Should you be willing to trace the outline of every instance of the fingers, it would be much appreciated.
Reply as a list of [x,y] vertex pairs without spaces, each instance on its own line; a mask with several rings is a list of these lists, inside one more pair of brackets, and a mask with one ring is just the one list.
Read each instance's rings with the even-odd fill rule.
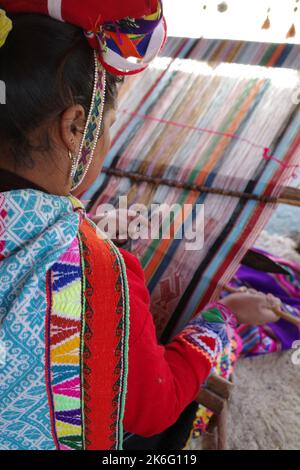
[[282,305],[281,300],[271,294],[267,294],[266,296],[266,300],[267,306],[271,309],[275,309],[280,310]]
[[117,209],[119,210],[114,210],[103,213],[99,212],[96,216],[92,217],[93,222],[101,229],[105,232],[109,239],[113,240],[118,246],[125,245],[130,240],[136,240],[140,238],[144,238],[147,236],[149,223],[148,219],[136,211],[129,209]]
[[261,324],[274,323],[280,320],[280,317],[273,312],[274,311],[266,307],[264,307],[261,312],[261,316],[259,321],[258,324]]
[[[246,293],[251,294],[255,296],[261,297],[264,301],[265,306],[268,308],[273,309],[280,309],[282,304],[280,299],[269,293],[267,294],[264,293],[252,288],[246,288]],[[240,292],[244,292],[241,289]]]
[[242,287],[240,287],[239,290],[240,293],[246,293],[247,292],[247,288],[244,286]]
[[224,287],[224,291],[228,292],[230,294],[234,294],[245,293],[247,292],[247,288],[243,286],[238,288],[233,287],[229,285],[225,285]]
[[251,288],[249,288],[248,290],[247,288],[247,293],[254,294],[252,295],[264,297],[265,295],[265,294],[255,289]]

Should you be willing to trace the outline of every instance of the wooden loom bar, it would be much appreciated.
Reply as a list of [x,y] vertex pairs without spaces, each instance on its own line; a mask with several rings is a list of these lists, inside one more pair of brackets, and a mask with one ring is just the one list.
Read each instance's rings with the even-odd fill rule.
[[300,190],[297,188],[286,187],[282,193],[279,199],[279,200],[281,204],[285,204],[297,206],[300,206]]
[[208,389],[203,388],[198,395],[196,399],[196,402],[207,408],[217,415],[220,415],[224,408],[225,404],[227,400],[220,396],[216,393]]
[[174,180],[150,176],[139,173],[113,168],[104,167],[101,172],[107,175],[123,178],[121,177],[125,177],[137,182],[145,182],[156,185],[165,185],[174,188],[183,189],[200,192],[239,198],[242,199],[259,201],[265,203],[283,204],[296,206],[300,207],[300,190],[296,188],[286,187],[279,198],[252,194],[238,191],[226,190],[219,188],[213,188],[202,185],[193,184],[181,182]]
[[212,374],[208,379],[206,383],[205,388],[206,388],[216,393],[221,397],[228,400],[229,399],[234,386],[233,387],[233,383],[221,377],[216,374]]
[[281,318],[295,325],[299,328],[300,328],[300,318],[293,317],[293,316],[279,309],[274,309],[274,313],[280,317]]

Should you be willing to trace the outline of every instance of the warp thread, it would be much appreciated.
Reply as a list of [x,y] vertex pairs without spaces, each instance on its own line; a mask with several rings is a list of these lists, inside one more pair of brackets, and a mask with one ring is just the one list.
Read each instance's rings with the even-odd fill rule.
[[[174,126],[179,128],[193,130],[195,131],[209,133],[209,134],[221,136],[237,140],[246,143],[252,147],[257,149],[261,149],[262,153],[261,157],[266,160],[271,160],[277,163],[284,170],[293,168],[295,171],[300,168],[300,164],[290,165],[285,163],[280,160],[274,155],[269,154],[271,151],[269,147],[264,147],[255,143],[251,142],[250,140],[235,134],[221,132],[206,128],[203,128],[174,121],[156,117],[136,112],[131,112],[126,109],[122,109],[120,111],[133,117],[137,117],[144,120],[149,120],[157,122],[163,124]],[[296,172],[291,176],[297,177]]]

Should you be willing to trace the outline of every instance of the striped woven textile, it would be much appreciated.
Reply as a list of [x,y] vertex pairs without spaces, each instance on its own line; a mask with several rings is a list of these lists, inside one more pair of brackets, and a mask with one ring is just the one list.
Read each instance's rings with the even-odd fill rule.
[[[206,40],[182,39],[169,39],[162,56],[142,76],[128,79],[122,87],[119,106],[119,118],[113,130],[113,144],[105,164],[109,174],[102,174],[84,196],[93,214],[102,203],[118,204],[118,196],[127,195],[129,205],[140,203],[147,205],[163,203],[180,205],[189,204],[194,208],[181,220],[182,212],[177,210],[172,222],[178,235],[184,226],[186,231],[195,227],[201,227],[203,212],[198,205],[204,203],[204,248],[191,251],[186,249],[187,235],[182,239],[137,240],[133,244],[133,251],[140,257],[151,294],[153,313],[159,337],[166,341],[183,327],[197,310],[218,296],[221,286],[228,282],[234,274],[247,250],[251,247],[276,207],[273,199],[279,196],[283,187],[289,183],[300,163],[300,114],[295,95],[299,82],[300,46]],[[183,187],[175,187],[174,182],[183,183]],[[162,230],[167,231],[166,223],[162,223]],[[240,193],[247,193],[247,198]]]

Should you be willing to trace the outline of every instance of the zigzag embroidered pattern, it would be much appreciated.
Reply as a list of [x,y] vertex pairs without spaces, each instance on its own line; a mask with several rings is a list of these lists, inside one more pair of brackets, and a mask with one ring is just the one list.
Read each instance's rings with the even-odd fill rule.
[[51,381],[48,383],[50,400],[53,404],[53,414],[52,418],[53,435],[59,450],[78,450],[83,449],[83,445],[81,385],[81,348],[82,306],[81,302],[82,284],[80,262],[79,242],[76,238],[69,249],[51,269],[51,312],[48,321],[50,325],[49,340]]

